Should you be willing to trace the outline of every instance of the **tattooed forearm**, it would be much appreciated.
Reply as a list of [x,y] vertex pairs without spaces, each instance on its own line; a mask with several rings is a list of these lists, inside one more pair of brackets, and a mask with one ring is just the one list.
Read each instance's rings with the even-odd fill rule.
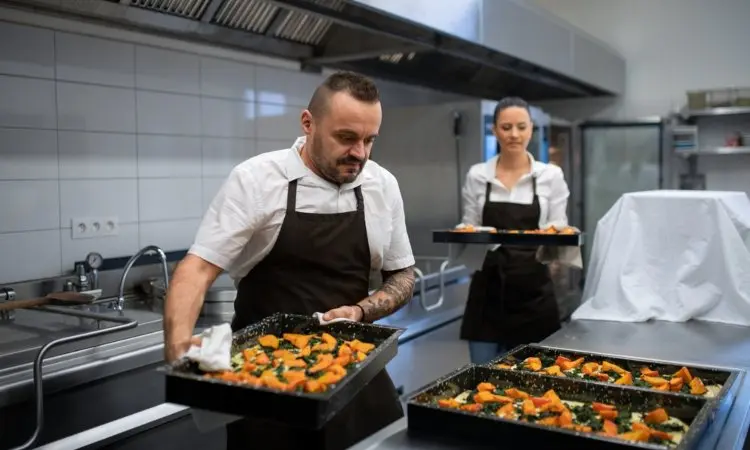
[[405,305],[412,298],[415,279],[413,266],[401,270],[388,272],[382,271],[383,283],[382,287],[370,296],[358,304],[363,308],[364,314],[363,321],[372,322],[387,316],[393,313]]

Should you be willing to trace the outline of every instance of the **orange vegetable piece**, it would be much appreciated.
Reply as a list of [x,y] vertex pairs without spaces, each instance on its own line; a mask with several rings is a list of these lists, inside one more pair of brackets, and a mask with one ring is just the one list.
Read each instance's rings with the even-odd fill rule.
[[515,388],[505,389],[505,394],[509,397],[513,398],[514,399],[529,399],[530,395],[525,392],[519,390]]
[[296,381],[303,380],[303,381],[307,379],[307,377],[304,371],[294,370],[290,370],[283,373],[283,375],[284,379],[289,383]]
[[595,412],[608,411],[613,411],[617,408],[613,405],[595,402],[592,403],[592,408]]
[[460,408],[461,410],[471,412],[477,412],[481,411],[483,405],[475,403],[473,404],[469,404],[461,405]]
[[558,356],[555,361],[555,365],[559,366],[560,367],[567,363],[569,363],[572,361],[568,358],[563,356]]
[[671,391],[679,392],[682,388],[684,384],[684,382],[682,378],[676,377],[669,380],[669,386]]
[[647,367],[644,367],[640,369],[641,375],[652,377],[658,377],[659,375],[658,371],[654,370],[651,369]]
[[563,371],[564,371],[579,367],[584,361],[584,358],[579,358],[573,361],[563,362],[560,366]]
[[559,366],[555,365],[545,368],[545,372],[550,375],[559,376],[564,376],[563,372],[562,371]]
[[620,375],[622,375],[627,371],[620,367],[614,364],[607,361],[603,361],[601,368],[602,373],[603,372],[614,372]]
[[477,390],[481,392],[483,391],[494,392],[496,388],[493,384],[485,382],[481,383],[478,383]]
[[603,433],[608,436],[616,436],[618,433],[618,428],[616,424],[610,420],[605,420],[603,423]]
[[316,360],[316,363],[307,370],[311,373],[319,372],[327,368],[332,365],[333,361],[333,356],[330,354],[319,354]]
[[627,372],[615,381],[615,384],[622,385],[631,385],[633,384],[633,380],[631,372]]
[[375,345],[370,343],[364,343],[356,339],[352,340],[354,341],[349,342],[350,347],[354,350],[359,351],[366,354],[373,350],[375,347]]
[[615,410],[604,410],[599,412],[599,415],[604,419],[608,419],[613,420],[617,418],[618,414],[619,413]]
[[600,370],[600,366],[598,363],[594,362],[590,362],[585,364],[582,367],[582,372],[583,374],[590,375]]
[[261,353],[255,356],[255,363],[258,365],[266,365],[270,364],[271,361],[268,356],[264,353]]
[[308,335],[304,335],[291,333],[283,333],[282,337],[296,347],[302,349],[307,346],[312,336]]
[[274,349],[278,349],[279,341],[277,337],[273,335],[267,334],[269,335],[264,335],[258,338],[258,341],[261,346],[265,347],[269,347]]
[[527,358],[524,362],[524,366],[528,369],[534,371],[538,371],[542,369],[542,364],[540,359],[535,357],[529,357],[531,358]]
[[565,427],[574,425],[573,424],[573,419],[572,414],[569,410],[565,409],[560,415],[558,420],[560,425]]
[[669,418],[668,414],[664,408],[658,408],[648,413],[644,418],[644,422],[648,424],[658,424],[666,422]]
[[650,437],[650,432],[642,430],[637,430],[628,432],[617,435],[618,437],[625,440],[641,442],[647,442]]
[[535,423],[542,425],[549,426],[557,426],[559,425],[558,421],[558,417],[554,416],[550,416],[552,417],[547,417],[539,420]]
[[524,399],[522,405],[522,410],[524,415],[535,415],[536,413],[536,407],[535,407],[533,402],[529,399]]
[[497,412],[496,413],[497,416],[507,418],[515,418],[516,414],[515,408],[513,404],[514,403],[508,403],[503,406],[504,407],[499,408]]
[[285,363],[284,363],[287,367],[294,368],[303,368],[307,366],[307,364],[304,360],[300,359],[295,359],[293,360],[285,361]]
[[642,376],[642,379],[653,386],[660,386],[665,385],[669,383],[666,379],[659,377]]
[[707,391],[701,379],[695,376],[689,384],[691,390],[691,394],[696,395],[702,395],[706,393]]
[[554,390],[547,390],[543,395],[544,398],[547,398],[554,402],[561,402],[561,400]]
[[316,380],[307,380],[305,383],[304,390],[307,392],[311,393],[315,393],[324,392],[325,390],[325,385],[322,384]]
[[685,367],[683,367],[677,371],[673,376],[673,377],[677,377],[683,380],[684,383],[690,383],[693,379],[693,377],[689,370]]

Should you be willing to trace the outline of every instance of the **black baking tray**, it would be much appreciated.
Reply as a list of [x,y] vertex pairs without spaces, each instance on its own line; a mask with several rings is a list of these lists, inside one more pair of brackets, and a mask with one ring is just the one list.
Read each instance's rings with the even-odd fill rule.
[[[599,361],[606,360],[619,366],[629,371],[633,374],[634,379],[640,377],[640,369],[645,366],[662,374],[672,374],[678,371],[681,367],[685,367],[695,376],[699,377],[706,384],[719,384],[723,386],[715,397],[698,396],[685,392],[677,392],[657,391],[647,386],[621,386],[628,388],[668,393],[673,395],[706,398],[720,402],[726,397],[734,394],[741,371],[737,369],[702,366],[674,362],[640,358],[564,349],[536,344],[527,344],[518,346],[503,356],[489,362],[488,367],[513,360],[520,362],[529,357],[538,356],[545,356],[554,359],[558,356],[563,356],[573,360],[582,357],[587,361]],[[585,378],[583,382],[609,385],[613,383]],[[550,377],[555,376],[545,374],[526,371],[526,373],[533,373],[539,376]]]
[[166,377],[166,401],[211,411],[239,416],[269,419],[289,425],[311,429],[319,429],[351,401],[357,393],[375,377],[397,353],[398,337],[403,333],[403,329],[373,324],[354,322],[339,322],[321,326],[315,318],[307,316],[277,313],[233,334],[232,354],[255,344],[255,339],[265,334],[281,335],[286,332],[306,334],[324,332],[349,340],[356,338],[376,345],[364,361],[333,388],[323,393],[307,393],[287,392],[205,378],[193,362],[181,361],[165,367]]
[[[582,449],[664,449],[691,450],[696,448],[712,419],[708,406],[711,402],[699,397],[684,397],[668,395],[655,391],[624,389],[616,385],[592,384],[568,378],[538,377],[528,373],[494,369],[484,366],[469,365],[437,380],[414,394],[407,402],[408,433],[427,439],[447,438],[478,442],[497,442],[499,447],[507,446],[512,442],[523,442],[523,448]],[[515,387],[535,396],[540,396],[549,389],[554,389],[562,400],[607,403],[618,405],[627,405],[633,410],[646,412],[659,407],[665,408],[670,416],[676,417],[688,424],[689,428],[678,445],[672,447],[651,443],[641,443],[626,441],[616,438],[546,426],[488,415],[479,415],[459,410],[440,408],[431,399],[447,396],[454,396],[467,389],[473,389],[481,382],[490,382],[501,388]]]
[[433,233],[433,243],[483,244],[488,245],[499,244],[521,246],[559,246],[578,247],[583,244],[583,234],[552,234],[512,233],[500,231],[496,233],[484,232],[464,232],[448,230],[435,230]]

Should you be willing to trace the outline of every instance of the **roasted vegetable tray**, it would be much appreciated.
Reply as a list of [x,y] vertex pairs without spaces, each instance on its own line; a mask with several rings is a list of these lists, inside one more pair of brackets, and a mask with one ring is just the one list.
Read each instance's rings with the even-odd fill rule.
[[270,335],[281,336],[285,333],[304,335],[327,333],[341,341],[358,340],[376,345],[362,360],[351,365],[343,378],[323,392],[307,392],[303,390],[283,390],[243,383],[233,382],[206,376],[193,362],[182,361],[166,367],[166,401],[211,411],[240,416],[268,419],[294,426],[317,429],[321,427],[353,399],[356,394],[380,372],[397,353],[398,338],[403,329],[371,324],[351,322],[340,322],[322,325],[312,317],[287,314],[276,314],[233,334],[232,355],[257,345],[260,337]]
[[[585,449],[633,448],[654,449],[675,449],[682,450],[695,448],[711,421],[710,401],[696,397],[676,396],[658,392],[627,389],[614,385],[594,384],[568,378],[539,377],[528,373],[494,369],[484,366],[467,366],[443,377],[414,394],[407,402],[408,432],[428,439],[445,438],[479,442],[523,443],[523,448]],[[545,424],[543,420],[554,416],[537,409],[536,415],[525,415],[525,409],[518,409],[515,417],[502,416],[497,407],[508,403],[484,404],[481,410],[475,412],[447,406],[443,403],[467,390],[476,390],[480,383],[492,385],[502,397],[510,395],[508,389],[514,388],[530,396],[532,408],[540,400],[549,399],[550,391],[571,410],[574,424],[567,427]],[[644,441],[625,439],[625,435],[635,434],[644,437],[635,424],[634,413],[642,414],[639,427],[643,428],[651,413],[659,410],[668,417],[668,422],[648,425],[654,434]],[[681,434],[674,440],[666,441],[657,434],[677,430],[672,420],[682,422]],[[597,416],[598,406],[614,407],[617,417],[610,420]],[[607,429],[618,434],[609,436],[604,435]]]
[[[676,395],[695,396],[720,401],[728,395],[732,394],[741,371],[735,369],[707,367],[597,353],[577,351],[533,344],[519,346],[497,359],[490,362],[489,367],[508,370],[508,366],[515,366],[515,370],[535,373],[541,376],[563,376],[581,379],[588,382],[606,384],[621,383],[620,385],[637,389],[663,391]],[[691,387],[690,382],[681,382],[675,378],[682,376],[689,379],[698,378],[703,388],[697,391]],[[576,367],[563,371],[557,371],[553,366],[559,366],[569,360]],[[537,358],[543,367],[539,370],[532,364],[528,364],[529,358]],[[623,379],[620,368],[629,374],[630,379]],[[672,382],[668,388],[663,385],[663,381]],[[608,375],[608,379],[604,380],[604,375]],[[592,365],[595,370],[589,370]],[[582,357],[583,361],[577,364]]]
[[583,234],[579,233],[575,234],[565,234],[515,233],[500,231],[494,233],[488,232],[466,232],[451,230],[437,230],[433,232],[433,242],[438,243],[483,244],[487,245],[500,244],[522,246],[567,246],[577,247],[582,245],[583,241]]

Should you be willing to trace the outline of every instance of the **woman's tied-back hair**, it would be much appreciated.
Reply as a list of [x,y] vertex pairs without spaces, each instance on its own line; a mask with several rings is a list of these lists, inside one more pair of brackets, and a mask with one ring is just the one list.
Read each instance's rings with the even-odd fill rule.
[[327,78],[315,91],[312,96],[307,109],[311,112],[313,116],[325,114],[327,109],[330,97],[334,94],[340,92],[346,92],[354,98],[359,101],[367,103],[374,103],[379,102],[379,92],[373,80],[363,75],[349,71],[338,71]]
[[525,109],[528,113],[531,119],[531,113],[529,105],[526,101],[519,97],[505,97],[498,102],[495,108],[494,112],[493,123],[496,124],[498,120],[500,113],[504,110],[511,107],[517,107]]

